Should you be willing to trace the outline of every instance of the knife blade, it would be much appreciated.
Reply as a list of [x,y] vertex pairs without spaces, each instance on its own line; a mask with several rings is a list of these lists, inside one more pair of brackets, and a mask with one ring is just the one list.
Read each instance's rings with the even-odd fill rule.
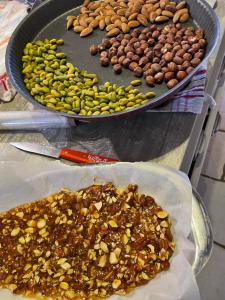
[[9,144],[19,149],[24,151],[38,154],[55,158],[59,159],[60,158],[64,158],[64,159],[72,161],[81,163],[92,164],[106,162],[118,162],[118,160],[111,158],[97,155],[75,150],[74,149],[64,148],[59,149],[51,146],[46,146],[41,144],[29,142],[14,142]]

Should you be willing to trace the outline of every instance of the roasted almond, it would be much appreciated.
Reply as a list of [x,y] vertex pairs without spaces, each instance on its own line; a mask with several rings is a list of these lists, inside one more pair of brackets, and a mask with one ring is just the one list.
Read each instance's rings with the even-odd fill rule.
[[99,21],[95,19],[96,20],[94,20],[88,25],[94,29],[98,27],[99,25]]
[[128,22],[128,26],[131,28],[134,28],[140,26],[140,22],[138,21],[133,20]]
[[121,18],[117,15],[113,15],[112,17],[111,15],[111,22],[114,23],[115,21],[116,20]]
[[186,2],[185,1],[181,1],[181,2],[177,4],[176,9],[179,10],[185,7],[186,6]]
[[87,27],[88,25],[87,21],[85,20],[87,20],[87,16],[85,15],[80,15],[78,19],[79,25],[84,26],[82,27]]
[[106,27],[106,31],[108,31],[108,32],[115,28],[117,28],[117,25],[115,24],[111,24]]
[[112,9],[106,9],[108,10],[104,10],[104,14],[102,15],[107,16],[111,16],[115,14],[115,11]]
[[106,26],[110,25],[111,23],[111,16],[106,16],[105,18],[105,22]]
[[89,35],[93,32],[93,28],[92,27],[88,27],[84,29],[83,29],[80,34],[81,37],[85,37]]
[[186,13],[182,15],[181,16],[179,21],[183,23],[184,22],[185,22],[189,19],[189,15],[190,14]]
[[159,7],[156,11],[157,16],[160,16],[162,12],[162,9],[160,8]]
[[99,22],[99,26],[100,30],[104,30],[105,26],[106,26],[105,21],[105,20],[103,17]]
[[170,11],[170,12],[175,13],[177,9],[175,9],[177,8],[171,5],[166,5],[165,10]]
[[153,7],[155,10],[159,8],[160,8],[160,7],[159,3],[157,3],[153,5]]
[[165,16],[158,16],[155,18],[155,22],[160,23],[164,22],[169,20],[169,17]]
[[154,4],[158,2],[158,0],[148,0],[147,3]]
[[74,18],[75,17],[71,16],[68,18],[67,16],[67,30],[68,30],[73,27]]
[[114,25],[117,25],[114,27],[119,27],[120,28],[122,23],[121,20],[117,19],[116,21],[115,19]]
[[150,13],[150,22],[153,23],[154,23],[155,20],[157,16],[156,11],[155,13],[154,11]]
[[73,22],[73,27],[78,26],[79,26],[78,18],[77,20],[76,18]]
[[126,10],[128,9],[123,8],[118,10],[117,11],[117,15],[121,16],[125,16]]
[[80,10],[80,13],[83,14],[87,12],[88,11],[87,7],[83,6],[82,6]]
[[141,10],[141,14],[147,18],[148,20],[149,14],[148,9],[147,8],[143,6]]
[[75,32],[80,33],[86,28],[80,25],[77,26],[75,26],[74,29]]
[[181,15],[186,14],[188,13],[188,9],[186,8],[179,10],[175,13],[173,18],[173,22],[176,23],[178,22],[181,16]]
[[128,21],[126,17],[122,16],[120,20],[121,20],[122,23],[127,23]]
[[140,11],[142,6],[140,2],[139,1],[135,1],[133,6],[132,9],[133,12],[139,13],[139,11]]
[[130,26],[129,28],[128,24],[124,23],[121,24],[121,28],[123,32],[124,33],[128,33],[130,30]]
[[99,9],[100,3],[101,2],[91,2],[88,7],[90,11],[91,10],[93,11],[96,10],[98,7]]
[[115,28],[111,30],[107,33],[107,37],[112,37],[118,35],[120,33],[120,29],[116,28]]
[[128,21],[136,20],[138,15],[138,13],[133,13],[128,17]]
[[170,18],[173,18],[174,14],[172,12],[165,10],[163,10],[161,14],[164,16],[166,16]]
[[148,26],[148,21],[146,17],[144,15],[140,14],[137,16],[137,21],[139,21],[141,25],[142,24],[144,26]]
[[170,1],[164,0],[160,0],[160,7],[161,9],[165,9],[165,7],[168,3]]

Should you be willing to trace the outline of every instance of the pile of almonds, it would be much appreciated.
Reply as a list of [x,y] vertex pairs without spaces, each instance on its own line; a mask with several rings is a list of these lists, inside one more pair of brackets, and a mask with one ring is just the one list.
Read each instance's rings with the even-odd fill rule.
[[132,71],[136,77],[140,77],[144,76],[146,82],[150,87],[165,81],[169,89],[173,88],[180,81],[184,79],[193,69],[199,65],[205,53],[206,41],[204,38],[204,32],[201,28],[185,27],[180,23],[167,25],[162,28],[153,24],[149,27],[142,30],[138,29],[134,29],[130,34],[121,34],[116,37],[108,39],[103,39],[101,44],[91,46],[90,51],[93,56],[100,52],[100,65],[107,66],[111,63],[116,74],[122,73],[122,67],[126,68]]
[[151,23],[161,23],[172,19],[174,23],[181,22],[186,22],[189,18],[189,10],[186,6],[186,2],[182,1],[177,4],[176,2],[168,0],[107,0],[90,2],[90,0],[85,0],[83,5],[80,10],[80,14],[77,16],[67,16],[67,29],[73,28],[74,31],[79,33],[82,38],[89,35],[97,28],[107,31],[107,36],[112,37],[118,35],[120,32],[127,33],[132,29],[142,25],[146,27]]

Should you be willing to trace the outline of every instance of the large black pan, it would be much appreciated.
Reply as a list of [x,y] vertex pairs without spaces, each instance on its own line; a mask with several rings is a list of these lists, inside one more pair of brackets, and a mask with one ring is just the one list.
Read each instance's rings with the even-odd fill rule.
[[[52,38],[63,38],[66,44],[62,46],[62,50],[66,53],[70,61],[81,69],[97,74],[101,82],[109,81],[113,83],[128,85],[130,81],[134,79],[134,75],[129,71],[125,69],[121,75],[115,75],[111,67],[105,68],[100,66],[97,57],[92,57],[89,52],[90,45],[99,43],[106,33],[96,30],[89,38],[82,38],[71,30],[66,31],[66,16],[79,13],[79,7],[83,2],[79,0],[50,0],[45,2],[32,11],[17,27],[12,36],[7,49],[6,58],[6,66],[9,77],[12,83],[19,93],[31,102],[42,107],[29,93],[23,82],[23,77],[21,73],[21,61],[22,53],[26,43],[35,39]],[[218,41],[220,28],[218,19],[215,13],[205,0],[186,0],[190,10],[193,20],[189,23],[194,23],[205,30],[206,38],[208,43],[204,60],[206,60],[212,52]],[[200,68],[204,61],[187,76],[187,77],[171,90],[168,90],[164,84],[151,88],[157,95],[151,102],[139,107],[137,107],[129,111],[124,111],[107,115],[91,116],[69,115],[74,118],[89,121],[93,121],[116,117],[123,117],[130,114],[158,106],[171,99],[172,95],[186,86],[196,71]],[[141,90],[146,91],[150,89],[144,84]],[[66,116],[70,116],[66,113],[54,112]]]

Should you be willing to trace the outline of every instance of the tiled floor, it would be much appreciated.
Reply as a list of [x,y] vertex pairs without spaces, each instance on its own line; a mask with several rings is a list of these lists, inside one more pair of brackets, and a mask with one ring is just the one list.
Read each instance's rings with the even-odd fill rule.
[[[214,233],[214,247],[212,256],[205,268],[200,274],[197,279],[199,286],[202,300],[225,300],[225,97],[223,97],[220,109],[220,113],[221,119],[216,132],[212,138],[210,143],[201,177],[199,182],[198,191],[203,198],[211,219]],[[223,90],[225,92],[225,85]],[[217,243],[221,244],[219,247]]]

